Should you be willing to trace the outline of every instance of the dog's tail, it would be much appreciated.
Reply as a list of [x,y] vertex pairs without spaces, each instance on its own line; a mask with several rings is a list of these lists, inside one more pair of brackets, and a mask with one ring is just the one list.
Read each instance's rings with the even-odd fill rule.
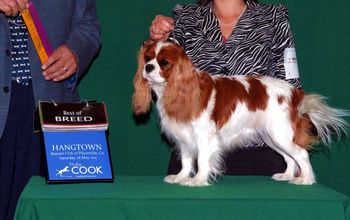
[[314,126],[317,132],[318,138],[322,143],[329,146],[332,142],[332,136],[336,135],[338,140],[342,134],[348,135],[347,134],[345,129],[349,127],[349,123],[343,117],[350,117],[350,112],[346,110],[334,108],[328,106],[325,101],[326,98],[320,95],[314,94],[306,94],[303,99],[300,103],[298,107],[298,111],[300,115],[308,115],[311,122]]

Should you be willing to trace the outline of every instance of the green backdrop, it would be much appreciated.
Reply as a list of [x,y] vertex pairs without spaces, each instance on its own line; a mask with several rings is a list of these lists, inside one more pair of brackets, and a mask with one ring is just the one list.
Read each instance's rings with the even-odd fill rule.
[[[136,58],[138,50],[143,42],[148,36],[148,28],[153,17],[157,14],[171,15],[171,10],[176,3],[190,3],[194,1],[186,0],[97,0],[99,18],[102,25],[102,48],[98,57],[80,84],[80,92],[83,99],[95,99],[106,102],[110,125],[109,130],[109,140],[113,164],[117,179],[119,174],[130,175],[154,175],[165,174],[170,153],[170,147],[161,136],[157,122],[157,113],[153,110],[149,119],[141,123],[136,123],[131,112],[132,81],[136,68]],[[290,14],[290,21],[296,41],[299,66],[304,89],[310,92],[316,92],[328,97],[330,105],[350,110],[350,103],[348,95],[348,88],[350,84],[350,2],[346,0],[326,0],[320,1],[286,0],[284,1],[262,1],[265,2],[283,2],[288,6]],[[315,151],[311,153],[312,162],[318,181],[350,196],[350,141],[344,138],[329,149],[318,146]]]

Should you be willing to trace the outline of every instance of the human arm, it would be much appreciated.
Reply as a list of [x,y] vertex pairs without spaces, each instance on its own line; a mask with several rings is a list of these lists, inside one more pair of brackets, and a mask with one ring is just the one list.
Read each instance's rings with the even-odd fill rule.
[[[288,13],[287,9],[284,5],[280,4],[277,8],[275,20],[275,34],[274,36],[271,50],[272,54],[272,64],[269,71],[278,78],[284,79],[293,85],[297,88],[301,88],[301,82],[299,77],[298,66],[296,59],[295,55],[295,64],[287,64],[288,60],[289,59],[285,59],[285,54],[291,58],[288,51],[295,49],[295,44],[294,39],[289,22]],[[289,68],[292,66],[293,68]]]
[[185,19],[182,19],[184,16],[187,17],[195,12],[197,6],[192,4],[177,4],[173,9],[173,18],[168,17],[161,15],[157,15],[153,20],[150,27],[150,38],[153,40],[166,40],[170,38],[178,43],[182,46],[185,47],[186,29],[186,23]]
[[[94,0],[77,0],[75,4],[74,14],[71,27],[70,28],[71,30],[64,45],[58,47],[43,66],[43,74],[47,80],[53,80],[58,81],[66,79],[75,75],[79,78],[84,71],[86,70],[93,58],[97,53],[100,47],[100,25],[97,20],[96,11],[96,5]],[[68,68],[68,71],[65,71],[64,68]],[[63,28],[69,28],[68,26]]]
[[194,13],[193,9],[194,5],[177,4],[173,9],[173,18],[168,17],[161,15],[157,15],[153,20],[150,27],[150,38],[155,41],[160,40],[165,40],[170,39],[178,43],[185,48],[186,28],[185,20],[181,18],[186,14],[186,15]]
[[153,20],[149,29],[150,33],[150,37],[151,39],[156,41],[160,40],[164,40],[168,39],[171,32],[174,28],[174,22],[172,18],[161,15],[157,15]]
[[76,56],[72,50],[68,47],[68,46],[65,45],[58,47],[49,58],[43,65],[42,67],[43,71],[43,76],[44,76],[46,80],[60,81],[68,78],[77,72],[78,66],[78,61]]

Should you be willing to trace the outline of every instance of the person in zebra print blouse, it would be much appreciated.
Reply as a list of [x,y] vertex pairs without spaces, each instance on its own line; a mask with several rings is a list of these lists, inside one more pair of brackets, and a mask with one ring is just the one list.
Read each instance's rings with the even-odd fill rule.
[[[284,79],[297,88],[301,88],[295,50],[295,45],[288,19],[288,12],[286,6],[282,4],[260,4],[254,0],[200,0],[195,4],[184,5],[180,3],[173,8],[173,18],[157,15],[152,22],[150,28],[150,39],[155,40],[165,40],[170,38],[182,46],[188,56],[199,70],[208,72],[214,75],[218,74],[225,75],[261,75]],[[260,139],[250,145],[253,146],[225,154],[226,175],[271,175],[284,171],[286,166],[283,158],[271,149]],[[181,169],[181,161],[175,150],[171,156],[168,170],[168,174],[177,174]]]

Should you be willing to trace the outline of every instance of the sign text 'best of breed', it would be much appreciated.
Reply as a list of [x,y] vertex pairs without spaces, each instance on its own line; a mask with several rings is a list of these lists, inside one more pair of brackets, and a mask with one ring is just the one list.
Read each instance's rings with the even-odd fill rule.
[[45,150],[48,170],[47,183],[76,182],[109,182],[113,181],[114,177],[110,156],[109,147],[107,143],[106,132],[108,125],[108,121],[106,111],[105,103],[90,102],[80,103],[67,103],[39,102],[39,110],[40,122],[45,144]]

